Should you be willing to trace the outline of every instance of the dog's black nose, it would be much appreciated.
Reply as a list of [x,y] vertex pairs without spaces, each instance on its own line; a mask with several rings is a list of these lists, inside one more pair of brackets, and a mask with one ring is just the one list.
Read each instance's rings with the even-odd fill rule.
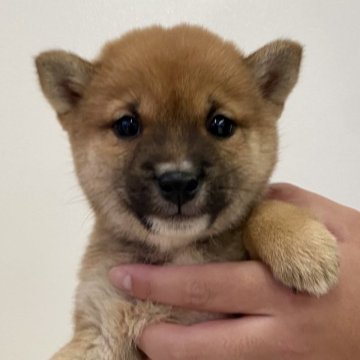
[[176,171],[167,172],[162,175],[157,179],[160,190],[162,195],[165,199],[174,203],[181,206],[181,205],[194,198],[199,188],[200,183],[199,181],[199,177],[192,173]]

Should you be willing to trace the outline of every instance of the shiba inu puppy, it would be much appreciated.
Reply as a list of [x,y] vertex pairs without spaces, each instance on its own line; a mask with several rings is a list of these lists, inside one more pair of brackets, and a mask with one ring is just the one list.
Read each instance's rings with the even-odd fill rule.
[[134,340],[146,324],[159,320],[175,321],[188,324],[217,315],[201,314],[131,299],[110,284],[107,273],[113,266],[123,263],[141,262],[152,264],[188,264],[259,259],[268,265],[276,279],[294,289],[317,295],[325,294],[337,281],[338,263],[335,239],[318,220],[306,211],[278,201],[262,199],[277,158],[277,123],[287,98],[298,78],[302,49],[297,43],[285,40],[274,41],[248,56],[243,55],[234,45],[199,27],[182,25],[167,29],[158,26],[131,32],[105,46],[100,56],[92,63],[65,51],[45,51],[35,59],[42,89],[68,134],[80,183],[96,216],[94,228],[83,262],[76,296],[74,338],[52,358],[58,360],[111,360],[142,359],[141,355],[134,345]]

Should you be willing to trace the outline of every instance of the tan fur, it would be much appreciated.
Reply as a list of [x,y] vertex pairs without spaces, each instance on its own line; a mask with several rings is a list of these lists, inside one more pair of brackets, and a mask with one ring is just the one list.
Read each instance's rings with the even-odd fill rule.
[[[83,260],[76,297],[74,339],[54,356],[52,360],[124,360],[141,359],[143,355],[134,347],[134,341],[146,324],[162,320],[189,324],[217,316],[180,310],[131,299],[110,284],[107,273],[113,266],[124,263],[139,262],[158,264],[187,264],[244,260],[248,251],[252,258],[259,259],[268,265],[276,278],[287,286],[316,295],[324,294],[337,282],[338,264],[335,239],[313,216],[305,211],[277,201],[261,201],[277,157],[277,140],[276,121],[280,116],[286,99],[297,80],[301,57],[301,47],[294,42],[283,40],[272,42],[246,58],[234,45],[199,27],[178,26],[170,29],[156,27],[134,31],[106,45],[99,58],[91,64],[75,55],[60,51],[42,53],[36,60],[42,90],[57,113],[61,124],[68,133],[80,182],[96,216],[95,227]],[[172,208],[153,189],[147,163],[154,160],[155,173],[167,169],[190,169],[205,159],[209,160],[205,181],[197,197],[182,208],[190,220],[170,220],[162,215],[145,214],[150,224],[150,230],[135,213],[137,189],[132,188],[134,181],[145,181],[150,190],[142,193],[143,205],[164,213]],[[235,133],[227,139],[216,139],[207,132],[205,123],[211,106],[216,107],[216,111],[232,119],[237,125]],[[111,129],[116,119],[136,111],[142,122],[142,134],[131,140],[118,139]],[[208,203],[216,214],[213,221],[207,212]],[[216,201],[209,202],[209,196],[217,196]]]
[[[252,258],[260,259],[270,267],[274,276],[284,284],[299,291],[305,291],[317,295],[325,294],[336,282],[338,274],[336,240],[322,224],[307,211],[278,201],[265,201],[254,209],[246,225],[244,236],[245,244]],[[264,243],[271,244],[271,246],[263,246]],[[283,241],[290,238],[292,241]]]

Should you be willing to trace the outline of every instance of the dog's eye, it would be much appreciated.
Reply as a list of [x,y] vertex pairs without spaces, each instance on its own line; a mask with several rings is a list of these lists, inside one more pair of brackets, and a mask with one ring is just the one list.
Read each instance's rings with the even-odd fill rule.
[[220,114],[217,114],[210,119],[207,129],[213,135],[217,137],[226,138],[232,136],[235,130],[235,126],[234,122],[225,116]]
[[115,135],[122,138],[123,137],[134,137],[138,135],[140,131],[140,124],[138,120],[135,116],[129,115],[125,115],[119,119],[113,124],[113,128]]

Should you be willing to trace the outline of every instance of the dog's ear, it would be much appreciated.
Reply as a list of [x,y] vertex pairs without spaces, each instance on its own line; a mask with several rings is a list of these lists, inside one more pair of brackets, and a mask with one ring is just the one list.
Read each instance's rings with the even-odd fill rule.
[[56,112],[60,115],[69,111],[76,106],[79,101],[82,97],[85,89],[90,81],[94,71],[94,65],[87,61],[73,54],[63,51],[50,51],[39,54],[36,58],[35,61],[41,87],[44,94]]
[[270,43],[261,48],[246,58],[245,60],[251,70],[262,93],[263,97],[277,104],[283,104],[297,81],[299,72],[302,54],[302,48],[298,43],[288,40],[279,40]]

